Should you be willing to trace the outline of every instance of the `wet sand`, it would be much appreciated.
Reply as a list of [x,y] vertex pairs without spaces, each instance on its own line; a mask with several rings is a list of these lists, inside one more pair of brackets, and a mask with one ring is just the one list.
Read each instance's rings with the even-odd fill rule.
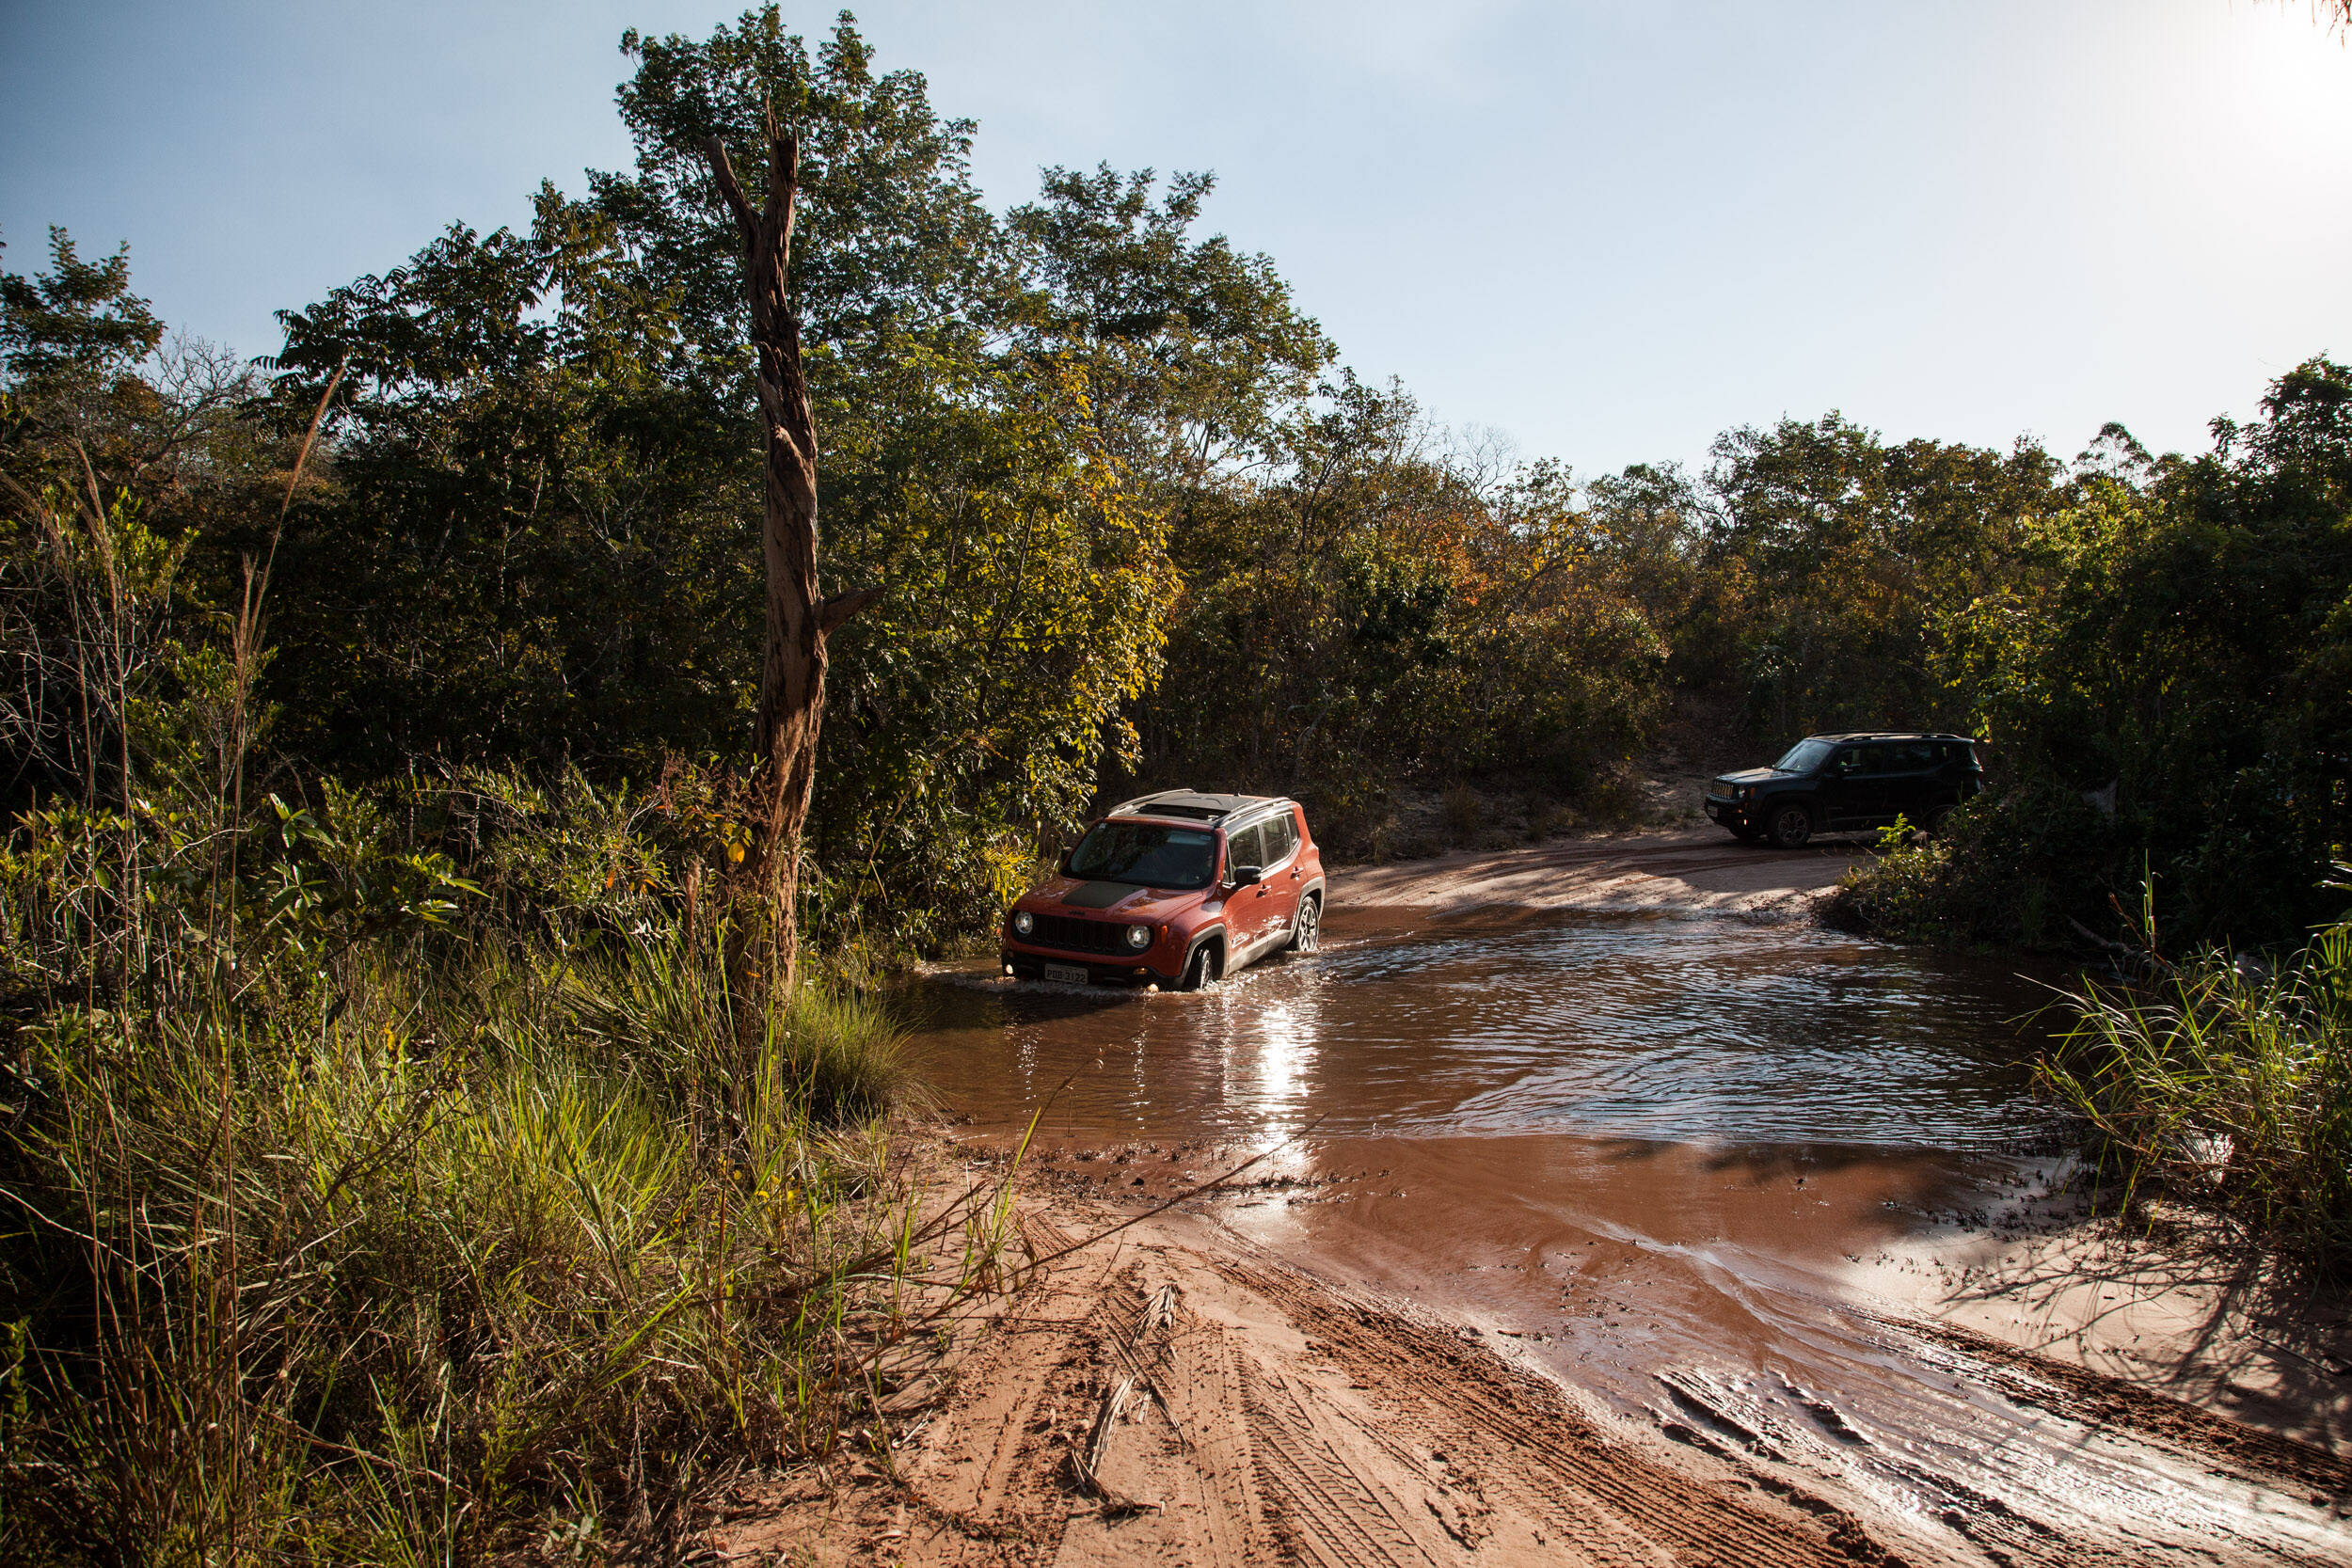
[[[2121,1240],[2079,1212],[2026,1082],[2038,976],[1821,932],[1801,916],[1854,851],[1836,847],[1787,856],[1690,833],[1361,870],[1336,877],[1329,952],[1261,966],[1201,996],[1118,996],[1003,985],[976,966],[931,976],[928,1037],[957,1156],[993,1170],[1043,1107],[1020,1180],[1036,1223],[1082,1236],[1275,1147],[1239,1180],[1074,1255],[973,1353],[894,1475],[789,1514],[818,1560],[941,1561],[2326,1561],[2352,1560],[2345,1351],[2312,1331],[2310,1305]],[[1075,1484],[1070,1460],[1103,1433],[1117,1497],[1168,1506],[1127,1513]],[[1159,1390],[1099,1429],[1103,1400],[1130,1374]],[[1169,1311],[1126,1342],[1168,1284]]]

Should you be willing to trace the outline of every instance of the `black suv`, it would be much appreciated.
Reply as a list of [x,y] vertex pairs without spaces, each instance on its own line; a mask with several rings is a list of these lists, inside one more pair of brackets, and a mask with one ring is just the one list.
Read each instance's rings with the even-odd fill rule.
[[1949,809],[1973,797],[1981,786],[1983,771],[1973,739],[1954,735],[1868,733],[1807,736],[1771,767],[1720,775],[1709,787],[1706,800],[1708,815],[1744,841],[1767,840],[1783,848],[1799,847],[1818,832],[1874,828],[1892,824],[1899,816],[1931,832]]

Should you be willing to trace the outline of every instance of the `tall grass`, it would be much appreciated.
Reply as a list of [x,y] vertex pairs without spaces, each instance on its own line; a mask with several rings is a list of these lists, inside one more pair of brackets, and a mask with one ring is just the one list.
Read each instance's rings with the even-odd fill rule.
[[[0,1161],[0,1560],[100,1562],[462,1561],[617,1534],[674,1541],[693,1497],[724,1472],[830,1449],[870,1406],[893,1347],[923,1325],[922,1301],[967,1289],[988,1266],[993,1236],[984,1214],[928,1212],[876,1123],[905,1078],[899,1033],[871,1004],[805,987],[748,1043],[728,1025],[714,948],[640,935],[583,962],[528,948],[395,963],[380,951],[349,956],[309,1014],[222,1006],[148,1015],[68,1006],[18,1036],[21,1099]],[[907,1289],[943,1238],[953,1257],[926,1297]]]
[[[880,1400],[944,1312],[996,1281],[1013,1219],[1002,1186],[934,1197],[885,1132],[911,1088],[901,1031],[872,1004],[812,982],[757,1010],[724,991],[728,900],[713,896],[740,836],[733,784],[714,769],[672,768],[650,800],[564,774],[544,788],[513,772],[345,789],[324,778],[257,799],[245,781],[270,714],[254,708],[270,562],[250,559],[224,638],[174,610],[185,544],[150,531],[128,499],[107,504],[85,463],[87,496],[9,492],[38,529],[1,563],[11,633],[46,638],[23,663],[38,703],[0,709],[0,727],[60,782],[0,838],[0,1563],[460,1563],[528,1556],[676,1555],[697,1502],[733,1471],[822,1452],[881,1425]],[[281,529],[335,383],[291,466]]]
[[2040,1070],[2041,1079],[2081,1121],[2104,1174],[2121,1180],[2128,1199],[2151,1184],[2227,1215],[2266,1244],[2285,1246],[2328,1276],[2352,1273],[2352,921],[2325,928],[2312,944],[2278,969],[2215,951],[2182,964],[2158,966],[2153,978],[2134,986],[2086,983],[2070,998],[2073,1024]]

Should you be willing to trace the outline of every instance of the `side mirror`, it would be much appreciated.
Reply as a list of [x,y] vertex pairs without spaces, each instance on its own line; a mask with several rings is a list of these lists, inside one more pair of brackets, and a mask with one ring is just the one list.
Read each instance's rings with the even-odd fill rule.
[[1232,873],[1232,881],[1237,888],[1258,884],[1262,879],[1262,868],[1255,865],[1244,865],[1234,869]]

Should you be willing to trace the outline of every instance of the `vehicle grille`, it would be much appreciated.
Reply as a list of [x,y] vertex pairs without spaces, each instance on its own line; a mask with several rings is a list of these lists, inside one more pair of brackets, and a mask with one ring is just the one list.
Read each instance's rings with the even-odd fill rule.
[[1036,914],[1033,931],[1027,940],[1036,944],[1068,951],[1111,955],[1125,953],[1124,924],[1049,914]]

